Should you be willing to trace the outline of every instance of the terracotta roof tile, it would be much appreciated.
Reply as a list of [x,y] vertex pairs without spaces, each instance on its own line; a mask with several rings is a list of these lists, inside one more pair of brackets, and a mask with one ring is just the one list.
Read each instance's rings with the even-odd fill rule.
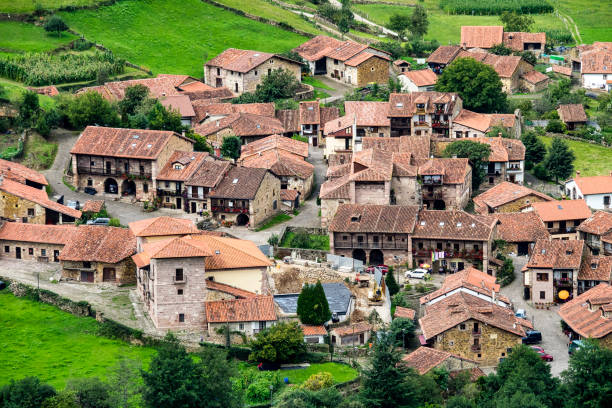
[[445,361],[453,355],[449,352],[428,347],[424,347],[422,346],[409,354],[404,356],[401,360],[408,366],[414,368],[419,375],[425,374]]
[[34,87],[28,87],[28,90],[35,92],[38,94],[47,96],[52,97],[59,95],[59,92],[56,86],[52,85],[48,85],[50,86]]
[[612,175],[594,176],[587,177],[577,176],[573,179],[580,189],[583,195],[598,194],[612,193]]
[[552,200],[554,201],[538,202],[532,203],[531,206],[538,216],[545,222],[569,220],[583,220],[588,218],[591,216],[591,212],[587,205],[585,200],[560,200],[562,201]]
[[578,274],[578,280],[587,280],[600,281],[610,283],[612,280],[612,256],[599,256],[587,255],[584,259]]
[[544,224],[537,215],[532,212],[527,212],[523,213],[499,213],[494,215],[499,221],[497,228],[497,235],[498,239],[502,239],[508,242],[536,242],[537,239],[549,239],[550,235]]
[[396,318],[406,318],[412,320],[414,320],[416,313],[416,311],[412,309],[403,307],[397,306],[393,317]]
[[320,124],[321,120],[320,115],[320,109],[318,101],[311,101],[307,102],[299,102],[299,124]]
[[425,304],[431,301],[447,294],[459,288],[464,288],[472,290],[487,296],[491,297],[492,292],[499,293],[500,285],[496,283],[496,278],[472,267],[468,268],[447,276],[444,280],[441,287],[435,291],[420,298],[420,304]]
[[205,266],[207,270],[216,270],[233,269],[257,267],[267,267],[273,264],[252,241],[217,236],[206,234],[192,235],[191,238],[195,241],[200,241],[205,243],[213,251],[213,255],[206,258],[206,265]]
[[220,198],[249,199],[253,199],[255,196],[268,170],[260,168],[233,167],[210,194],[210,197]]
[[604,211],[596,211],[592,216],[588,218],[579,225],[577,229],[580,231],[596,235],[604,235],[612,231],[612,214]]
[[342,337],[356,333],[361,333],[369,331],[373,329],[373,326],[367,322],[359,322],[351,325],[338,327],[331,330],[338,336]]
[[572,329],[583,337],[602,338],[606,336],[612,332],[612,318],[603,316],[601,306],[609,310],[610,301],[599,307],[594,307],[589,310],[589,302],[599,298],[603,298],[612,299],[612,287],[608,284],[602,283],[561,306],[558,312],[560,316]]
[[304,336],[323,336],[327,335],[327,331],[323,325],[317,325],[319,326],[311,325],[306,325],[302,324],[300,325],[304,334]]
[[286,132],[295,133],[300,133],[299,116],[299,111],[296,109],[285,109],[283,110],[276,110],[275,116],[281,123]]
[[206,63],[207,66],[211,66],[220,67],[224,69],[244,73],[248,72],[262,64],[271,58],[275,56],[274,54],[250,50],[244,50],[232,48],[229,48]]
[[371,58],[378,58],[383,59],[390,62],[390,58],[387,57],[382,55],[376,55],[365,51],[360,53],[345,61],[345,65],[350,66],[358,66]]
[[402,66],[409,67],[411,66],[410,62],[407,61],[403,59],[398,59],[394,61],[393,60],[393,65],[398,66]]
[[451,210],[446,211],[434,210],[421,210],[418,215],[418,219],[414,231],[413,238],[459,239],[462,240],[477,240],[488,241],[493,233],[494,226],[497,222],[495,218],[486,216],[469,214],[463,211]]
[[232,114],[245,113],[269,117],[275,117],[275,108],[274,103],[253,103],[243,104],[219,103],[218,100],[199,100],[193,102],[194,108],[196,112],[196,120],[198,123],[210,116],[227,116]]
[[187,83],[181,84],[178,86],[179,90],[185,92],[183,93],[192,92],[200,92],[213,91],[216,89],[215,88],[202,82],[198,81],[193,81]]
[[418,87],[433,85],[437,82],[437,75],[430,69],[424,69],[422,70],[418,70],[405,72],[402,74],[408,78],[408,79]]
[[148,259],[181,258],[204,257],[212,256],[213,252],[206,243],[199,240],[192,239],[192,235],[181,237],[176,237],[144,244],[142,252],[138,255],[143,255]]
[[286,201],[295,201],[299,195],[299,192],[296,190],[281,189],[280,192],[280,196],[281,200]]
[[117,263],[134,254],[136,250],[136,239],[130,230],[125,228],[98,226],[87,226],[81,225],[61,252],[60,256],[60,260],[65,261],[89,261],[109,263]]
[[303,157],[281,150],[273,149],[275,150],[267,150],[258,154],[249,156],[239,160],[239,164],[244,167],[255,168],[262,168],[270,170],[275,176],[282,176],[297,177],[305,180],[314,174],[314,166],[303,159]]
[[179,95],[181,92],[179,88],[181,86],[190,79],[193,80],[187,83],[192,83],[191,88],[194,87],[193,83],[202,83],[186,75],[179,75],[161,74],[154,78],[137,79],[122,81],[107,82],[103,85],[78,89],[77,94],[92,91],[98,92],[107,99],[114,100],[122,100],[125,96],[125,92],[127,88],[132,86],[141,85],[149,89],[149,95],[154,98],[159,98],[167,96]]
[[270,150],[282,150],[302,157],[307,158],[309,154],[309,147],[307,143],[287,137],[279,135],[273,135],[260,139],[242,146],[241,149],[241,156],[246,157],[252,155],[257,155],[258,153]]
[[566,123],[571,122],[587,122],[587,116],[585,112],[582,104],[561,104],[557,110],[559,117],[562,121]]
[[480,194],[473,199],[476,211],[482,214],[486,214],[490,211],[494,212],[499,207],[530,195],[533,195],[547,201],[552,201],[552,198],[535,190],[513,183],[505,181],[494,186],[488,190]]
[[[172,137],[183,137],[171,131],[114,128],[93,126],[88,126],[81,134],[70,152],[73,154],[81,154],[112,157],[123,157],[147,159],[156,159]],[[192,139],[182,138],[192,143]]]
[[9,160],[0,159],[0,174],[7,178],[10,178],[23,184],[25,184],[25,180],[29,180],[42,185],[48,185],[46,178],[42,174],[19,163],[8,161]]
[[176,95],[174,96],[169,96],[163,97],[160,101],[161,104],[168,109],[174,110],[178,111],[182,118],[191,118],[196,116],[195,112],[192,105],[190,98],[186,95]]
[[405,136],[389,138],[371,137],[366,137],[362,138],[362,149],[378,149],[392,152],[409,153],[416,159],[423,158],[429,158],[430,154],[430,137],[427,135],[423,136]]
[[0,240],[53,244],[64,245],[70,241],[78,228],[73,225],[51,225],[35,224],[12,222],[4,222],[0,229]]
[[320,107],[321,125],[321,130],[325,131],[325,124],[330,121],[334,119],[336,119],[340,116],[338,107]]
[[546,34],[542,32],[538,33],[520,32],[503,32],[503,44],[512,49],[516,51],[524,51],[524,43],[537,43],[541,44],[541,49],[543,50],[546,43]]
[[346,174],[346,175],[328,180],[321,185],[319,195],[320,199],[333,199],[350,198],[350,174]]
[[207,323],[245,322],[256,321],[273,321],[277,320],[275,306],[273,296],[256,296],[251,298],[205,302],[206,314]]
[[584,241],[580,240],[556,240],[538,239],[533,249],[529,260],[527,264],[527,268],[550,268],[579,269],[581,265],[581,261],[584,248]]
[[99,213],[103,209],[105,204],[104,200],[87,200],[84,204],[82,208],[82,212]]
[[389,109],[389,103],[385,102],[350,101],[345,101],[345,111],[347,116],[354,114],[357,122],[357,126],[371,126],[386,127],[390,126],[390,121],[388,117]]
[[332,119],[324,124],[324,135],[331,135],[339,131],[344,130],[353,126],[356,122],[356,114],[347,114],[347,115]]
[[454,59],[461,49],[461,46],[456,46],[450,45],[448,46],[440,46],[428,57],[426,61],[427,63],[442,64],[450,64]]
[[[156,180],[165,181],[163,180],[180,181],[184,181],[190,178],[209,157],[209,153],[205,152],[194,152],[174,151],[164,166],[160,171]],[[178,170],[175,166],[181,166]]]
[[581,74],[608,74],[612,73],[612,50],[604,49],[596,49],[581,54]]
[[415,225],[417,218],[418,206],[380,205],[342,204],[338,208],[334,217],[329,226],[329,230],[335,232],[372,232],[405,233],[412,233],[415,229]]
[[226,87],[220,87],[218,88],[213,88],[209,90],[199,91],[188,91],[182,92],[186,95],[194,102],[198,100],[207,100],[213,98],[223,100],[227,100],[231,99],[235,96],[233,92]]
[[544,81],[549,81],[549,77],[546,75],[537,71],[533,70],[525,73],[520,76],[528,82],[532,84],[536,84],[540,83]]
[[524,160],[525,156],[525,147],[520,139],[512,139],[500,137],[481,137],[477,138],[471,138],[468,140],[490,145],[491,151],[488,161],[491,162],[498,162],[517,161]]
[[570,67],[566,67],[555,64],[553,64],[552,67],[552,71],[556,73],[571,77],[572,75],[572,68]]
[[281,122],[277,118],[241,112],[241,113],[232,114],[222,119],[199,125],[194,128],[194,132],[204,136],[206,136],[227,128],[231,129],[234,135],[241,137],[246,136],[266,136],[276,134],[281,134],[285,132]]
[[136,237],[144,237],[174,235],[196,234],[200,232],[194,225],[192,220],[176,218],[165,216],[162,217],[150,218],[129,223],[129,228]]
[[458,292],[427,307],[425,316],[419,320],[425,339],[428,340],[452,328],[461,323],[471,319],[493,326],[505,331],[521,337],[525,336],[525,327],[529,327],[530,323],[522,319],[515,317],[512,309],[500,306],[464,292]]
[[426,92],[398,93],[390,93],[389,100],[388,117],[411,117],[417,113],[416,103],[424,103],[426,113],[435,113],[436,105],[443,105],[443,113],[451,115],[458,97],[458,93],[449,93],[428,91]]
[[207,161],[209,160],[203,162],[201,166],[193,173],[191,177],[186,180],[184,184],[191,186],[199,186],[211,188],[214,188],[218,185],[228,172],[232,165],[228,161],[220,160]]
[[229,285],[225,284],[212,280],[207,279],[206,284],[208,289],[225,293],[229,294],[238,298],[251,298],[256,296],[256,294],[252,292],[245,290]]
[[81,211],[76,210],[58,203],[49,199],[46,192],[43,190],[28,186],[7,178],[0,178],[0,190],[38,204],[47,209],[61,213],[77,219],[81,217]]
[[461,26],[461,37],[460,44],[465,47],[470,48],[490,48],[497,44],[502,44],[503,40],[503,26]]
[[521,56],[501,56],[486,52],[476,51],[460,51],[456,58],[472,58],[490,66],[497,72],[500,77],[504,78],[508,78],[512,77],[518,68],[521,60]]
[[471,167],[467,158],[432,158],[430,159],[417,159],[413,162],[419,166],[418,173],[422,175],[443,175],[443,184],[463,184],[467,176],[471,171]]

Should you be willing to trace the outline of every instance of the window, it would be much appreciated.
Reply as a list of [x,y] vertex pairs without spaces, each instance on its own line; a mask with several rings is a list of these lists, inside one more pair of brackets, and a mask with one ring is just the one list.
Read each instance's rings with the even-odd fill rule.
[[185,317],[183,313],[180,313],[179,316],[179,322],[183,323],[185,321]]
[[32,208],[28,208],[27,212],[30,217],[34,216],[34,209]]
[[419,249],[423,249],[423,245],[424,246],[422,242],[420,242],[419,241],[418,246]]
[[91,186],[93,185],[93,181],[90,177],[87,181],[87,186]]
[[343,235],[342,238],[344,240],[348,240],[348,235]]
[[259,324],[259,329],[262,330],[266,328],[266,321],[260,321]]
[[553,228],[553,224],[554,226],[553,222],[548,222],[547,225],[548,228]]
[[84,261],[83,264],[83,268],[91,268],[91,262],[89,261]]
[[5,253],[9,253],[10,251],[10,246],[4,246],[4,251]]
[[358,236],[357,239],[358,242],[361,243],[363,242],[364,238],[363,236]]
[[479,249],[479,245],[473,245],[474,252],[475,251],[479,251],[480,247]]
[[34,249],[32,248],[28,248],[28,253],[29,255],[33,255],[34,253]]
[[610,200],[611,202],[610,196],[604,196],[603,199],[603,204],[608,206],[609,204],[610,206]]
[[271,71],[273,70],[269,69],[268,70],[268,75],[271,75]]
[[276,210],[277,208],[277,200],[274,200],[273,203],[273,209]]
[[480,358],[483,356],[480,354],[478,354],[477,357]]
[[183,269],[181,268],[177,268],[175,271],[175,280],[178,281],[182,281],[184,280],[184,276]]
[[374,71],[376,69],[373,67],[371,67],[371,71]]
[[442,250],[442,246],[443,246],[441,242],[439,242],[436,244],[436,248],[439,250]]
[[177,295],[183,295],[183,289],[178,289],[177,291]]
[[540,291],[539,295],[539,299],[544,299],[546,298],[545,291]]
[[549,280],[548,277],[548,273],[537,273],[536,276],[536,280],[538,281],[542,281],[547,282]]
[[169,197],[165,197],[166,204],[167,203],[171,202],[170,201],[170,198]]
[[217,75],[220,75],[220,68],[217,68]]
[[256,76],[258,75],[258,71],[256,69],[254,72],[255,77]]
[[456,251],[460,250],[459,249],[459,244],[455,243],[453,246],[453,249]]
[[450,347],[454,346],[454,341],[450,340],[452,341],[449,341],[449,346],[452,346]]
[[165,186],[167,189],[170,185],[170,182],[169,181],[165,181]]
[[143,191],[144,193],[148,193],[148,185],[147,183],[143,183]]
[[46,249],[41,249],[41,256],[46,256]]
[[461,330],[465,330],[466,326],[465,323],[461,323],[459,326],[460,331]]
[[240,331],[244,331],[244,323],[239,323],[239,329]]
[[334,59],[334,65],[338,65],[338,60],[336,59]]
[[505,357],[505,352],[502,352],[501,355],[501,357]]

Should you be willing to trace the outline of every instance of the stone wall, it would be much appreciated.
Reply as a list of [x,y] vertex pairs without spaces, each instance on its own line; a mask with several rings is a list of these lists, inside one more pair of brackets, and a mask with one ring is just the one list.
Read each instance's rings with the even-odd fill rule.
[[274,252],[275,258],[282,258],[286,256],[292,256],[295,254],[296,258],[320,262],[326,258],[326,255],[330,252],[326,251],[309,249],[295,248],[291,248],[275,247]]
[[279,212],[281,207],[280,194],[280,180],[269,172],[267,172],[258,190],[254,199],[250,201],[250,226],[255,227],[274,215]]
[[496,213],[509,213],[520,212],[522,207],[537,202],[546,201],[538,196],[531,194],[526,196],[508,203],[500,206],[493,210]]
[[[10,241],[0,240],[0,258],[5,258],[16,259],[16,249],[17,247],[21,248],[21,259],[28,260],[54,262],[59,262],[58,260],[54,260],[54,252],[58,250],[58,255],[65,245],[55,244],[46,244],[16,241]],[[32,254],[30,254],[30,249],[32,250]]]
[[371,82],[375,82],[381,84],[387,83],[389,79],[389,62],[382,58],[375,57],[367,60],[362,63],[357,67],[358,77],[357,86],[361,87],[366,85]]
[[27,223],[40,224],[45,224],[46,220],[46,209],[38,204],[37,204],[1,190],[0,195],[0,217],[5,219],[19,221],[26,221]]
[[338,208],[342,204],[351,202],[347,199],[321,199],[321,227],[327,227],[332,220]]

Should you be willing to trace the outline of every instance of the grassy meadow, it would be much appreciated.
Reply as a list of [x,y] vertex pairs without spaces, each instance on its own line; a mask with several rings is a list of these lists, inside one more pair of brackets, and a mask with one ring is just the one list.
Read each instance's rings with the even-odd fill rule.
[[186,0],[179,2],[171,0],[158,0],[154,2],[142,0],[136,0],[127,2],[121,2],[95,10],[81,10],[73,12],[62,12],[61,16],[66,20],[69,26],[81,33],[89,40],[102,43],[120,57],[132,62],[149,68],[155,73],[184,74],[203,77],[203,62],[213,57],[228,47],[252,49],[269,52],[282,52],[293,48],[306,40],[304,37],[269,25],[253,21],[197,0]]
[[60,8],[74,6],[74,7],[91,6],[100,2],[97,0],[0,0],[0,11],[10,13],[30,13],[36,10],[36,4],[45,9],[55,10]]
[[[610,163],[612,163],[612,148],[602,146],[579,141],[569,140],[565,140],[575,155],[574,168],[580,171],[582,176],[608,175],[610,171]],[[553,137],[546,136],[542,136],[543,141],[548,148],[552,142]]]
[[155,351],[150,348],[133,346],[121,341],[95,336],[99,323],[93,318],[77,317],[54,307],[23,298],[18,298],[6,291],[0,291],[0,347],[2,354],[0,361],[0,386],[6,384],[12,379],[17,379],[29,376],[38,376],[41,380],[62,389],[68,379],[76,377],[106,377],[109,368],[113,367],[122,358],[134,359],[148,364]]
[[9,21],[0,21],[0,49],[6,52],[40,52],[49,51],[73,41],[77,37],[67,32],[63,33],[59,37],[54,34],[49,34],[41,27],[26,23]]
[[596,41],[612,41],[612,4],[609,0],[600,2],[580,0],[554,0],[550,2],[564,14],[572,18],[578,27],[583,43],[592,43]]

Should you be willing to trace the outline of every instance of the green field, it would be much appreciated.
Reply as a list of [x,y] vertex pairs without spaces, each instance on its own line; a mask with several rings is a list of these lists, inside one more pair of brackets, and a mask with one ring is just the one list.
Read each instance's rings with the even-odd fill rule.
[[562,12],[572,18],[578,27],[583,43],[591,43],[595,41],[612,41],[612,4],[609,0],[600,2],[579,0],[555,0],[551,3]]
[[[574,164],[574,168],[580,171],[582,176],[608,175],[610,171],[610,163],[612,163],[612,148],[602,146],[573,140],[565,140],[574,153],[576,157]],[[552,137],[544,136],[541,138],[547,147],[552,143]]]
[[45,9],[57,9],[68,6],[87,6],[95,4],[99,2],[98,0],[0,0],[0,12],[17,13],[28,13],[33,12],[36,8],[37,3]]
[[[329,372],[332,376],[335,383],[340,383],[352,380],[358,376],[358,371],[348,365],[338,363],[328,362],[326,363],[318,363],[312,364],[308,367],[303,369],[287,370],[278,371],[283,378],[287,376],[290,384],[301,384],[312,375],[321,372]],[[256,366],[244,363],[242,363],[240,371],[257,370]]]
[[[427,0],[422,4],[426,7],[429,19],[429,28],[428,32],[425,36],[425,40],[437,40],[441,45],[452,44],[458,44],[460,40],[461,25],[502,25],[498,16],[479,16],[457,15],[450,15],[446,13],[438,7],[438,2],[434,0]],[[356,4],[352,6],[363,16],[381,25],[386,25],[389,21],[389,17],[395,13],[400,13],[411,14],[414,8],[403,5],[371,4]],[[546,14],[542,15],[533,15],[535,22],[534,29],[550,29],[555,28],[560,29],[564,28],[562,21],[552,14]]]
[[0,21],[0,49],[6,52],[16,51],[37,52],[49,51],[68,43],[78,37],[66,32],[59,37],[54,34],[49,34],[41,27],[26,23],[16,22]]
[[138,360],[146,364],[154,353],[154,349],[133,346],[121,341],[99,337],[94,334],[99,324],[95,319],[78,317],[60,310],[55,307],[22,298],[15,297],[7,290],[0,292],[0,347],[2,358],[0,358],[0,385],[7,384],[11,378],[19,379],[28,376],[38,376],[41,380],[61,389],[69,378],[98,376],[102,378],[106,377],[107,370],[123,358]]
[[121,2],[95,10],[83,10],[61,13],[69,25],[90,40],[102,43],[118,56],[136,64],[146,66],[156,73],[185,74],[202,77],[204,60],[213,57],[228,47],[252,49],[270,52],[282,52],[293,48],[306,40],[304,37],[275,27],[247,19],[197,0],[186,0],[179,2],[168,0],[147,1],[143,0],[135,0],[127,2]]
[[[21,84],[4,78],[0,78],[0,86],[4,91],[4,98],[9,99],[13,103],[17,103],[21,97],[22,93],[26,91],[26,87]],[[52,107],[56,104],[55,103],[54,99],[48,96],[44,95],[39,95],[39,103],[44,109]]]

